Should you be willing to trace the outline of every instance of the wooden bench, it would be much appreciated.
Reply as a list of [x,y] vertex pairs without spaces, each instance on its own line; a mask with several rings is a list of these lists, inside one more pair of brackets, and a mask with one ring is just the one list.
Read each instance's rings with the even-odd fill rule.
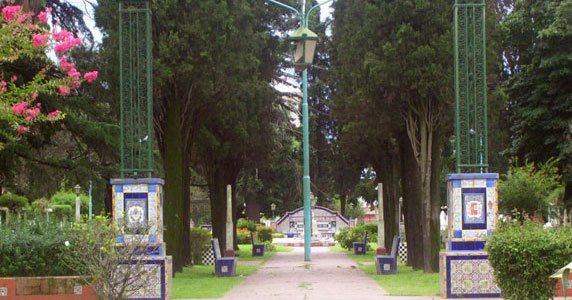
[[397,274],[397,257],[399,246],[400,240],[400,236],[395,236],[393,240],[390,255],[388,256],[376,255],[376,264],[377,274],[381,275],[392,274]]
[[367,251],[368,241],[368,231],[365,231],[364,240],[363,242],[353,242],[353,244],[354,254],[359,255],[365,255]]
[[213,250],[215,262],[215,274],[220,277],[235,276],[237,261],[236,257],[222,257],[219,244],[218,238],[212,238],[211,242]]
[[254,232],[251,232],[252,250],[252,256],[264,256],[265,250],[265,244],[256,244],[255,241],[255,236]]

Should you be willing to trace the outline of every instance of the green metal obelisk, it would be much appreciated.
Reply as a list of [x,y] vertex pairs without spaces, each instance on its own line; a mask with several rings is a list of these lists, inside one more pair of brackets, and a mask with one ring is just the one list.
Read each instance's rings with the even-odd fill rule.
[[488,260],[488,255],[485,249],[486,239],[496,227],[498,216],[498,201],[497,186],[498,174],[486,173],[488,169],[486,60],[486,0],[456,0],[454,10],[455,110],[455,140],[456,174],[449,174],[447,187],[448,215],[446,251],[440,253],[440,275],[441,297],[446,298],[479,298],[500,297],[500,290],[495,281],[493,270]]

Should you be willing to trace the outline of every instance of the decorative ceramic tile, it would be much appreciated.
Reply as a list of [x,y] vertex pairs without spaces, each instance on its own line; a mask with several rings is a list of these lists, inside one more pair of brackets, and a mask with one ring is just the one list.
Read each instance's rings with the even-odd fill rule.
[[8,295],[8,288],[6,287],[0,287],[0,297],[7,297]]
[[448,292],[449,295],[462,295],[466,296],[470,295],[479,296],[477,295],[490,296],[500,294],[500,290],[496,284],[492,268],[487,258],[452,257],[448,257],[448,262],[447,271],[450,279],[449,283]]
[[83,293],[83,291],[82,286],[78,285],[76,286],[74,286],[74,294],[77,295],[82,295]]
[[487,217],[486,196],[485,197],[486,190],[482,188],[465,188],[462,192],[463,196],[462,205],[463,208],[462,213],[462,220],[463,222],[462,227],[464,230],[481,229],[486,229],[487,226],[486,221]]

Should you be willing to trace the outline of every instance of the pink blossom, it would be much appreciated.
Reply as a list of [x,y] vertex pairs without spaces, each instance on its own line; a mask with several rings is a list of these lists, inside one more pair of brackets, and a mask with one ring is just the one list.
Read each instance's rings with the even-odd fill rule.
[[56,119],[60,117],[61,111],[57,110],[51,112],[46,116],[51,120]]
[[71,78],[76,79],[80,78],[81,74],[82,73],[78,72],[75,68],[73,68],[68,72],[68,76]]
[[17,19],[16,20],[17,23],[24,23],[28,17],[28,14],[24,13],[24,14],[19,15]]
[[[37,92],[33,92],[31,96],[31,100],[34,100],[38,97],[38,93]],[[41,107],[41,103],[37,103],[36,106],[37,107]]]
[[40,108],[37,107],[33,109],[27,109],[26,112],[27,117],[26,119],[31,122],[31,121],[35,120],[38,115],[40,112]]
[[16,75],[13,75],[11,78],[11,82],[14,82],[18,79]]
[[20,134],[24,134],[28,132],[29,131],[29,127],[27,126],[18,125],[16,128],[16,131]]
[[70,89],[74,89],[74,90],[79,88],[81,86],[81,82],[78,80],[73,80],[69,82],[68,81],[68,86]]
[[2,93],[6,91],[6,87],[7,83],[4,81],[0,81],[0,93]]
[[58,89],[61,96],[66,96],[70,94],[70,90],[66,87],[62,86],[59,86]]
[[28,103],[25,101],[21,101],[23,102],[16,103],[16,104],[12,106],[12,112],[17,115],[23,115],[27,108],[28,107]]
[[2,9],[2,13],[5,21],[7,22],[11,22],[16,16],[19,12],[21,8],[21,6],[17,5],[13,6],[7,6]]
[[62,54],[66,53],[67,51],[76,46],[82,43],[80,38],[73,38],[75,39],[68,40],[56,45],[54,49],[57,53]]
[[53,37],[56,41],[61,42],[68,41],[72,39],[73,39],[73,35],[71,32],[64,30],[61,31],[53,33]]
[[49,35],[47,34],[35,34],[32,36],[34,47],[37,48],[38,48],[44,45],[49,38]]
[[51,8],[46,8],[45,10],[40,12],[37,17],[39,21],[44,22],[42,23],[47,23],[49,15],[52,10]]
[[98,71],[90,71],[92,72],[87,72],[84,74],[84,78],[88,83],[92,83],[93,82],[97,79],[98,75]]
[[60,69],[65,72],[68,71],[69,71],[75,68],[75,65],[72,63],[67,61],[65,57],[61,57],[60,60]]

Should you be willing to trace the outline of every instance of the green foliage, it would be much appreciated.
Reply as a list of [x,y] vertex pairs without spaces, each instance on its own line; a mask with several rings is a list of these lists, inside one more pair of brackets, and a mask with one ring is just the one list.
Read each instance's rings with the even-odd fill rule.
[[256,227],[256,222],[243,218],[239,218],[237,221],[237,229],[246,229],[252,232],[255,231],[256,231],[257,225]]
[[238,230],[237,233],[237,243],[240,244],[251,244],[252,242],[250,231],[246,230],[242,229],[244,230]]
[[22,210],[23,208],[27,208],[29,205],[29,201],[26,197],[10,193],[6,193],[1,195],[0,196],[0,206],[4,207],[8,207],[10,210],[10,212],[18,212]]
[[209,230],[198,228],[192,228],[190,234],[190,245],[192,264],[197,265],[202,263],[202,253],[204,249],[210,247],[211,238],[211,234]]
[[568,227],[546,230],[539,224],[528,223],[523,225],[515,224],[505,224],[496,229],[487,242],[486,247],[498,286],[501,288],[504,298],[510,300],[537,300],[552,299],[554,291],[554,280],[549,278],[555,271],[570,262],[572,255],[572,228]]
[[276,250],[276,246],[271,242],[273,241],[264,241],[266,251],[267,251],[271,252]]
[[363,242],[364,240],[365,232],[368,231],[368,242],[377,242],[377,227],[374,228],[371,224],[366,224],[353,227],[347,227],[340,230],[336,235],[334,239],[338,242],[341,247],[349,250],[353,249],[353,242]]
[[356,205],[352,203],[346,205],[346,215],[349,219],[350,218],[356,219],[364,216],[365,214],[365,212],[362,206],[358,204],[359,205]]
[[271,227],[263,226],[257,226],[256,231],[256,236],[258,241],[263,242],[272,242],[273,237],[272,236],[273,230]]
[[0,277],[25,277],[48,276],[61,276],[78,275],[78,273],[66,264],[67,259],[72,259],[66,251],[65,241],[69,240],[71,235],[70,227],[66,225],[62,225],[56,222],[46,222],[42,217],[32,221],[11,221],[10,224],[0,226]]
[[549,160],[549,161],[536,167],[534,163],[527,163],[523,166],[513,165],[509,170],[505,177],[499,181],[498,191],[499,197],[499,205],[502,210],[507,213],[515,209],[522,213],[531,214],[539,213],[544,216],[549,205],[556,205],[561,203],[557,199],[559,190],[561,194],[563,188],[560,182],[560,176],[558,173],[557,160]]
[[[75,209],[76,198],[76,194],[72,192],[63,191],[59,191],[51,197],[51,201],[53,205],[67,205]],[[88,209],[89,196],[82,194],[80,194],[80,202],[81,212],[86,213]]]
[[52,210],[51,216],[57,219],[58,220],[73,220],[75,213],[75,211],[73,207],[69,205],[63,204],[54,204],[56,205],[51,205]]

